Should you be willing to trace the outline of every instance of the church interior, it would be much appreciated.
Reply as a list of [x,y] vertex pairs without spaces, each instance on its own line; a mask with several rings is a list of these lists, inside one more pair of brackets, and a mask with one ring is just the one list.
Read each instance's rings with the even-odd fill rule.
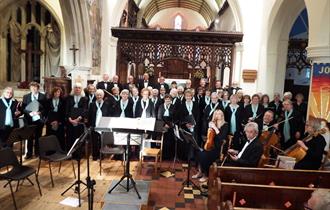
[[224,210],[281,209],[330,210],[330,0],[324,0],[0,0],[0,209],[51,209],[180,210],[187,209]]

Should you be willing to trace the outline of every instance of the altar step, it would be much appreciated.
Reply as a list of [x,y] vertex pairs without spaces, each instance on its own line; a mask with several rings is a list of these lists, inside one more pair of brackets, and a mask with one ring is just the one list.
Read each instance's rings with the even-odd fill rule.
[[[119,185],[113,190],[111,194],[107,192],[120,180],[113,180],[110,186],[105,193],[103,203],[103,210],[142,210],[147,209],[147,206],[150,192],[150,188],[151,182],[149,181],[139,180],[135,180],[137,189],[141,197],[141,199],[138,198],[134,188],[131,188],[128,193],[125,188]],[[121,185],[126,186],[126,181],[123,181]]]

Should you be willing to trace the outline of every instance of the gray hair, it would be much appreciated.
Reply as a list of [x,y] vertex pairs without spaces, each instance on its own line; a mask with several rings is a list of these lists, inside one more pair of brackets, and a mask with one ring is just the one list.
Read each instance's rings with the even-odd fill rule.
[[97,89],[95,93],[95,95],[100,94],[101,94],[103,98],[104,96],[104,91],[101,89]]
[[79,87],[82,89],[80,95],[81,97],[85,97],[85,92],[84,91],[81,83],[75,83],[72,90],[70,95],[74,95],[74,88]]
[[129,95],[129,90],[125,89],[123,89],[120,94],[120,95],[125,94]]
[[316,197],[318,198],[318,202],[317,203],[313,209],[316,210],[329,210],[330,208],[330,190],[328,189],[317,189],[312,193],[312,197]]
[[253,131],[254,129],[257,134],[259,131],[258,124],[254,122],[250,122],[246,124],[244,128],[244,132],[245,130],[246,132],[247,128],[253,128]]
[[11,87],[8,86],[4,88],[2,93],[2,97],[4,97],[5,92],[8,90],[12,90],[12,97],[14,97],[14,89]]

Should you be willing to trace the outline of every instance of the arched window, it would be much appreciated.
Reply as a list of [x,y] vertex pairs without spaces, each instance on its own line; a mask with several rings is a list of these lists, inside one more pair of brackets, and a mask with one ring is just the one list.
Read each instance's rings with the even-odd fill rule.
[[182,28],[182,19],[181,15],[178,14],[175,18],[174,29],[176,29],[181,30]]

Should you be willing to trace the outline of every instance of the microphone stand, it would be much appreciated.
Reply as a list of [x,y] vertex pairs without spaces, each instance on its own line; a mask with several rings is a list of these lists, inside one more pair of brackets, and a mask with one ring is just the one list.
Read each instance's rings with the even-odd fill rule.
[[90,140],[92,144],[93,136],[92,131],[93,133],[94,129],[92,126],[88,131],[90,138],[88,138],[86,138],[85,146],[85,150],[87,162],[87,175],[86,179],[88,198],[88,210],[93,210],[94,194],[94,185],[96,185],[96,181],[90,177],[90,161],[89,159],[90,155],[88,151],[89,141]]

